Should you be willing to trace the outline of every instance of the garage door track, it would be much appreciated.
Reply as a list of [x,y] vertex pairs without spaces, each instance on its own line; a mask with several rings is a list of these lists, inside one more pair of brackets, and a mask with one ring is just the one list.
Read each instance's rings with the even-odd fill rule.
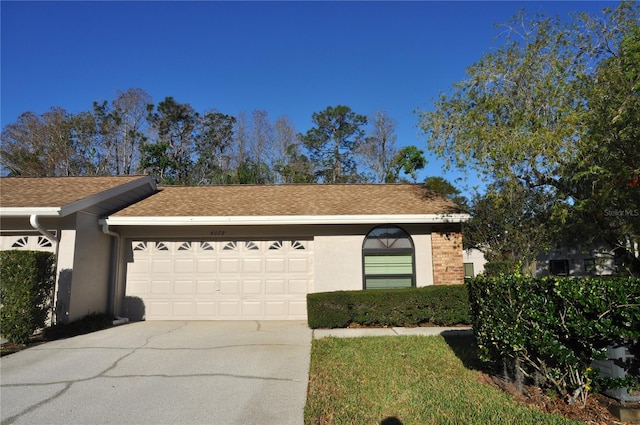
[[0,363],[1,383],[1,424],[259,424],[302,424],[308,377],[311,333],[305,321],[238,321],[230,322],[208,321],[151,321],[134,323],[64,340],[55,341],[3,357]]

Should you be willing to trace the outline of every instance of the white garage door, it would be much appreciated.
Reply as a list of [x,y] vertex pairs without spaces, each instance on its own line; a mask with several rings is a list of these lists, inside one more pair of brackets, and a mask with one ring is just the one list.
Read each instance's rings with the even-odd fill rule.
[[207,320],[306,319],[306,294],[312,289],[312,240],[287,240],[255,241],[243,240],[239,241],[136,241],[132,243],[133,263],[128,264],[126,290],[126,297],[137,297],[143,301],[145,320]]

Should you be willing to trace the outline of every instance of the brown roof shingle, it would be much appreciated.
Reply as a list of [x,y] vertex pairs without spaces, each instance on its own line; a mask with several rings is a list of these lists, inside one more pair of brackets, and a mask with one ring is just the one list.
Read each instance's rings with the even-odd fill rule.
[[200,217],[213,216],[308,216],[331,215],[382,215],[405,214],[460,214],[465,212],[452,202],[437,195],[422,185],[399,184],[395,185],[354,184],[350,185],[317,185],[237,185],[182,187],[160,187],[157,193],[112,215],[112,217],[181,217],[196,216]]
[[147,178],[142,176],[108,176],[104,177],[50,177],[36,178],[10,177],[0,178],[0,206],[4,208],[28,208],[51,207],[61,207],[117,187],[138,179]]

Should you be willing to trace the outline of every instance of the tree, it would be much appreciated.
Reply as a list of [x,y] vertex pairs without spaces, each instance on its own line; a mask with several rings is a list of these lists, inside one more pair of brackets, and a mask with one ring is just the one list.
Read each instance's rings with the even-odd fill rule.
[[468,209],[468,200],[460,193],[462,192],[444,178],[436,176],[432,176],[425,179],[425,186],[436,193],[452,201],[464,209]]
[[[619,116],[628,131],[639,128],[630,116],[638,117],[636,111],[637,93],[624,83],[617,92],[603,77],[622,56],[629,60],[627,70],[637,69],[632,46],[625,51],[625,44],[635,46],[633,35],[640,15],[636,4],[623,2],[614,10],[605,10],[599,18],[581,14],[567,24],[552,18],[537,16],[530,20],[522,12],[504,26],[505,42],[467,69],[468,78],[454,85],[451,94],[442,94],[431,111],[420,111],[420,125],[426,136],[428,148],[445,160],[447,166],[476,171],[488,181],[517,181],[535,197],[539,189],[554,199],[555,222],[560,223],[555,234],[567,236],[561,221],[571,217],[585,220],[583,205],[594,203],[588,189],[596,180],[612,182],[633,181],[637,169],[629,165],[628,158],[612,153],[621,151],[613,143],[602,149],[602,137],[594,135],[615,132],[614,118]],[[610,191],[599,191],[599,197],[607,193],[608,200],[627,198],[622,184]],[[585,232],[572,232],[572,245],[585,240]],[[614,170],[625,170],[626,176],[619,175],[615,180],[608,174]],[[609,113],[598,113],[597,101],[604,102]],[[589,163],[598,157],[602,166],[596,168]],[[621,107],[630,114],[610,114]],[[620,95],[610,96],[609,89]],[[617,245],[624,245],[626,241],[618,240]],[[583,178],[591,172],[590,179]]]
[[292,124],[288,118],[284,117],[279,117],[273,125],[272,171],[274,175],[274,182],[279,183],[315,183],[314,171],[308,157],[301,153],[302,143]]
[[101,149],[104,153],[106,172],[110,174],[121,175],[128,175],[136,171],[139,158],[140,147],[146,141],[148,107],[152,102],[150,95],[140,88],[131,88],[124,92],[118,92],[115,100],[109,105],[106,101],[101,103],[93,102],[93,112],[101,139]]
[[16,123],[8,124],[2,132],[2,145],[0,149],[2,166],[8,170],[8,174],[12,176],[46,177],[51,176],[71,176],[91,174],[95,174],[96,167],[93,166],[92,133],[90,122],[88,123],[84,114],[73,116],[60,107],[55,107],[39,116],[31,112],[27,112],[20,115]]
[[621,42],[618,52],[598,64],[593,80],[589,81],[587,100],[588,110],[585,121],[587,130],[579,159],[568,164],[566,178],[572,183],[571,203],[563,203],[556,213],[560,225],[567,230],[563,236],[567,239],[581,239],[586,242],[605,241],[617,251],[623,267],[640,274],[640,256],[638,245],[640,238],[640,153],[638,142],[640,138],[640,26],[635,26]]
[[551,230],[548,225],[551,204],[553,200],[549,193],[540,188],[532,190],[526,187],[518,180],[503,180],[494,183],[489,186],[486,194],[475,196],[471,203],[471,220],[463,224],[463,245],[465,249],[475,248],[482,251],[488,261],[507,261],[517,263],[522,267],[530,265],[540,253],[549,250]]
[[158,104],[156,112],[149,108],[148,121],[158,137],[154,142],[143,145],[141,152],[142,157],[140,167],[155,176],[156,181],[166,184],[191,184],[192,156],[196,136],[195,132],[198,122],[198,115],[190,105],[178,103],[171,97],[167,97]]
[[369,119],[372,128],[370,133],[359,147],[358,154],[365,166],[370,169],[373,175],[371,179],[377,183],[389,183],[394,182],[397,178],[397,174],[393,168],[393,162],[398,152],[395,146],[397,138],[395,131],[396,122],[389,117],[385,111],[376,111]]
[[356,114],[347,106],[339,105],[335,107],[328,106],[325,110],[312,114],[312,121],[316,125],[300,137],[310,154],[311,159],[316,166],[316,172],[319,179],[324,183],[341,183],[357,181],[358,177],[354,155],[355,150],[364,136],[364,131],[361,127],[367,124],[366,116]]
[[424,168],[427,162],[424,156],[424,151],[419,149],[415,146],[406,146],[398,151],[390,164],[385,181],[387,183],[397,182],[399,179],[400,172],[402,172],[406,175],[411,176],[412,181],[415,183],[417,179],[417,171]]
[[194,151],[197,159],[194,165],[193,178],[193,182],[197,185],[203,184],[222,183],[227,182],[230,169],[231,153],[233,138],[233,130],[236,120],[234,117],[215,111],[210,111],[199,117],[198,124],[198,129],[196,133]]

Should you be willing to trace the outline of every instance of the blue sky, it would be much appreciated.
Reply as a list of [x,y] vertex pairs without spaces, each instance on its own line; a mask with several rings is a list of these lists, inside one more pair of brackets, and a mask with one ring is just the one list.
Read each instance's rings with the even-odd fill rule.
[[[428,110],[439,93],[448,91],[453,83],[464,78],[466,68],[491,49],[498,31],[493,24],[505,22],[520,9],[565,17],[572,11],[598,12],[604,7],[615,7],[617,2],[516,2],[506,1],[438,2],[434,1],[392,2],[245,2],[241,1],[159,2],[61,2],[1,1],[1,119],[2,129],[27,110],[40,114],[57,105],[72,113],[90,109],[93,101],[114,99],[117,91],[140,87],[150,94],[156,104],[169,95],[201,112],[212,109],[235,116],[241,111],[266,110],[272,120],[286,114],[301,133],[312,127],[311,115],[328,107],[343,104],[365,116],[382,109],[397,122],[398,145],[414,145],[426,150],[425,136],[418,134],[416,108]],[[460,174],[456,172],[442,173],[441,163],[427,151],[428,165],[419,178],[441,174],[453,182]]]

